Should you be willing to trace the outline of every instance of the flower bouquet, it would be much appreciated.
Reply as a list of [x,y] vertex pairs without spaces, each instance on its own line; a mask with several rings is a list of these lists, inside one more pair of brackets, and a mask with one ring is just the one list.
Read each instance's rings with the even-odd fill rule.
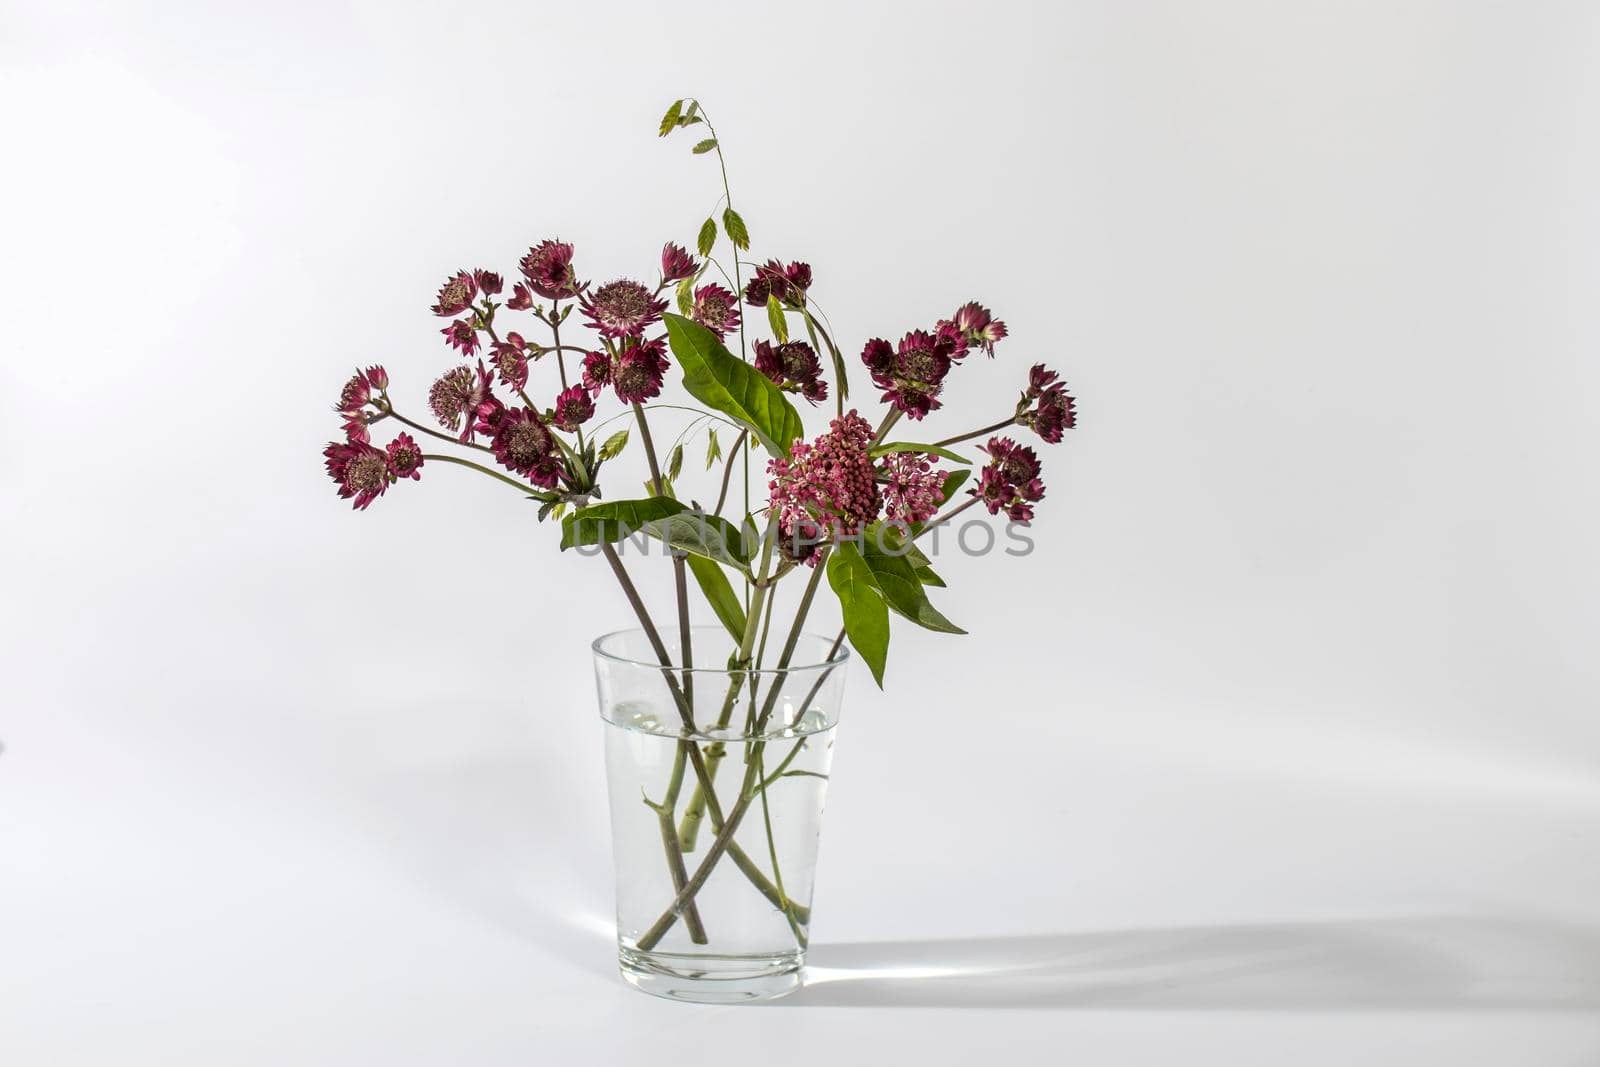
[[[1037,452],[1019,436],[1056,444],[1075,423],[1074,401],[1054,371],[1033,365],[1013,408],[991,425],[922,442],[899,432],[941,411],[946,378],[976,354],[992,359],[1008,328],[975,301],[897,340],[867,339],[858,357],[885,410],[873,421],[850,403],[850,365],[816,296],[808,263],[747,260],[751,237],[720,166],[720,211],[700,224],[694,250],[666,243],[654,285],[626,277],[598,284],[580,279],[572,244],[546,239],[523,255],[509,293],[500,273],[463,270],[446,280],[432,309],[462,361],[433,381],[426,400],[431,419],[402,412],[380,365],[356,371],[336,404],[345,434],[323,452],[338,494],[363,510],[399,483],[445,464],[507,485],[536,504],[533,518],[559,525],[560,549],[603,558],[630,607],[636,627],[597,638],[593,653],[606,745],[616,868],[619,957],[624,978],[650,992],[697,1001],[734,1001],[778,996],[798,986],[808,936],[816,846],[849,645],[882,686],[892,616],[937,632],[963,633],[934,606],[927,591],[945,585],[932,566],[938,532],[973,506],[1025,525],[1045,492]],[[676,604],[667,627],[644,602],[622,558],[625,551],[653,546],[672,568]],[[724,159],[721,142],[699,102],[680,99],[665,112],[659,134],[697,129],[693,153]],[[810,636],[803,628],[825,579],[843,618],[837,636]],[[647,484],[614,486],[611,465],[636,438],[649,472]],[[779,584],[791,578],[801,589],[791,619],[773,622]],[[704,490],[684,485],[685,454],[704,447]],[[696,407],[658,401],[673,370]],[[717,625],[691,626],[691,598],[702,601]],[[831,415],[826,430],[810,437],[804,415]],[[668,448],[656,444],[668,419],[680,428]],[[372,434],[391,427],[397,432],[380,448]]]

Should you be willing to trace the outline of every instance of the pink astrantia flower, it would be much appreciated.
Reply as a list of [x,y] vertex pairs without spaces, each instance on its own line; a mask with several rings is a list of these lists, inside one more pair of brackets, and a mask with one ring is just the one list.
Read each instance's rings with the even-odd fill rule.
[[898,452],[884,456],[879,472],[884,481],[882,490],[884,518],[906,525],[923,522],[933,517],[943,500],[943,486],[948,472],[936,467],[926,455],[918,453]]
[[506,410],[499,419],[491,444],[496,459],[504,466],[526,477],[532,482],[545,488],[553,488],[562,469],[553,434],[536,412],[523,408]]
[[583,363],[583,385],[593,395],[598,395],[612,379],[613,362],[610,353],[603,351],[594,351],[585,355]]
[[503,277],[497,273],[480,269],[473,272],[473,278],[481,292],[486,295],[498,295],[503,289]]
[[863,349],[862,360],[869,370],[874,384],[883,390],[882,401],[892,404],[908,418],[918,420],[941,405],[938,398],[943,382],[951,367],[954,343],[949,337],[916,330],[907,333],[896,348],[883,339],[872,339]]
[[698,269],[698,262],[684,248],[674,243],[669,242],[662,249],[660,264],[663,283],[675,282],[694,275]]
[[348,442],[365,444],[370,442],[370,435],[366,415],[362,412],[358,411],[345,414],[343,428]]
[[386,461],[390,472],[396,479],[405,478],[420,480],[420,468],[424,465],[423,452],[413,437],[407,433],[401,433],[387,446]]
[[714,332],[720,339],[739,326],[740,313],[736,295],[720,285],[709,284],[696,288],[691,314],[693,320]]
[[493,344],[490,351],[490,361],[502,383],[510,388],[519,390],[525,388],[528,378],[528,360],[526,344],[521,335],[515,332],[509,332],[504,340]]
[[659,337],[648,342],[632,342],[622,351],[611,374],[611,379],[616,395],[625,403],[638,403],[659,396],[669,363],[665,354],[665,341]]
[[784,390],[799,393],[814,404],[828,397],[827,383],[821,379],[822,370],[819,357],[809,343],[796,341],[775,346],[763,340],[754,344],[754,366]]
[[992,317],[988,309],[975,302],[970,302],[957,309],[952,321],[970,345],[982,348],[988,356],[993,357],[995,343],[1006,337],[1008,332],[1005,323]]
[[1031,505],[1044,498],[1045,488],[1040,478],[1041,465],[1033,449],[1019,445],[1009,438],[993,437],[982,449],[992,458],[981,473],[979,485],[970,491],[994,515],[1004,510],[1012,521],[1022,524],[1030,523],[1034,513]]
[[347,414],[361,411],[371,398],[371,384],[365,372],[358,369],[342,388],[335,410]]
[[584,385],[574,385],[558,394],[549,421],[564,432],[574,432],[592,417],[595,411],[594,400]]
[[746,302],[753,306],[766,306],[769,296],[776,296],[781,303],[796,307],[804,306],[807,292],[812,282],[812,271],[808,264],[796,261],[784,266],[776,260],[771,260],[756,268],[756,274],[747,285],[744,293]]
[[506,303],[506,307],[513,310],[529,310],[533,304],[532,293],[527,285],[521,282],[513,284],[513,291]]
[[385,392],[389,383],[389,377],[385,368],[380,365],[375,365],[367,368],[363,373],[371,388],[381,392]]
[[481,410],[486,403],[494,402],[488,373],[481,363],[476,371],[470,366],[462,365],[447,372],[434,382],[429,392],[429,405],[442,427],[459,433],[462,441],[471,441]]
[[1047,444],[1061,442],[1064,430],[1074,428],[1076,420],[1075,399],[1070,395],[1056,373],[1039,364],[1030,369],[1029,389],[1024,394],[1023,405],[1033,405],[1020,411],[1017,417],[1019,424],[1033,429]]
[[602,335],[614,339],[640,336],[646,328],[659,320],[667,305],[665,301],[656,299],[646,287],[639,283],[628,279],[619,279],[600,286],[580,297],[580,303],[587,318]]
[[583,286],[577,281],[573,264],[573,245],[553,240],[546,240],[532,248],[519,262],[520,271],[533,291],[550,300],[575,297]]
[[450,346],[459,350],[464,354],[470,355],[478,351],[480,344],[477,332],[470,322],[464,319],[457,319],[441,331]]
[[329,443],[324,451],[326,470],[339,487],[338,494],[341,498],[353,499],[353,508],[364,510],[373,500],[382,495],[391,483],[392,477],[385,453],[367,443],[353,442]]
[[439,291],[437,301],[432,309],[435,315],[442,317],[452,317],[468,309],[477,293],[478,285],[473,272],[460,271],[446,281]]
[[878,516],[882,501],[869,451],[874,434],[872,426],[854,410],[830,422],[830,429],[812,442],[795,442],[789,459],[775,458],[768,463],[770,499],[778,516],[784,554],[814,565],[820,556],[814,551],[819,540],[853,536]]

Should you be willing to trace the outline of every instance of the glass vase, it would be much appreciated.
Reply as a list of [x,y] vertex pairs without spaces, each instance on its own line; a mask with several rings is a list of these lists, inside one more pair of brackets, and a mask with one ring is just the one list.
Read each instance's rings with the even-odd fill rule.
[[601,716],[604,721],[615,871],[619,961],[623,979],[647,993],[694,1002],[732,1003],[777,998],[799,987],[809,933],[819,835],[848,653],[830,639],[801,634],[787,658],[769,650],[767,668],[738,669],[737,643],[721,628],[689,628],[687,650],[679,630],[623,631],[600,637],[592,646]]

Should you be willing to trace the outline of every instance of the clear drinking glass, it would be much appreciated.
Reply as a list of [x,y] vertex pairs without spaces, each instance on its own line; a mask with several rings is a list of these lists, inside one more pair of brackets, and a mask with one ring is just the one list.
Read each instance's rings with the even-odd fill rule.
[[736,670],[737,646],[724,629],[691,627],[687,670],[679,630],[663,629],[658,638],[671,666],[664,669],[654,641],[640,629],[602,636],[592,643],[601,716],[604,720],[616,883],[619,960],[624,979],[648,993],[685,1000],[719,1003],[769,999],[798,989],[807,941],[820,827],[848,654],[830,639],[802,634],[784,667],[777,650],[768,649],[767,669]]

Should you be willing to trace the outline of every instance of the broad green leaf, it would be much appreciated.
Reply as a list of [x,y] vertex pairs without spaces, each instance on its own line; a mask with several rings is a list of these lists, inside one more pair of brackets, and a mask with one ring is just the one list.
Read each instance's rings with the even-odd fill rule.
[[893,442],[874,446],[869,453],[874,459],[890,453],[908,452],[934,455],[969,466],[972,461],[968,458],[941,446],[908,442]]
[[786,319],[783,308],[775,295],[769,293],[766,308],[770,327],[780,344],[788,344],[789,338]]
[[730,206],[724,211],[723,222],[724,228],[730,239],[739,250],[748,250],[750,242],[745,222],[739,214]]
[[629,440],[629,429],[623,429],[608,437],[600,448],[599,455],[602,460],[608,460],[614,458],[622,452]]
[[715,243],[718,231],[716,221],[712,218],[707,218],[700,229],[697,240],[697,248],[700,256],[704,257],[709,255]]
[[677,127],[679,120],[682,115],[682,106],[684,101],[680,99],[673,102],[664,115],[661,121],[658,135],[664,137]]
[[840,601],[845,631],[852,645],[869,667],[877,684],[882,688],[889,636],[888,612],[873,575],[863,557],[851,542],[843,542],[830,553],[826,564],[828,581]]
[[717,147],[717,140],[713,138],[707,138],[697,143],[692,150],[692,154],[704,154],[711,151]]
[[889,606],[899,614],[925,628],[940,632],[962,634],[966,632],[948,620],[931,605],[906,551],[908,547],[899,533],[881,524],[874,523],[866,528],[860,553]]
[[929,567],[916,567],[914,572],[922,585],[932,587],[943,588],[947,585],[938,574]]
[[686,561],[708,603],[720,621],[736,641],[742,639],[746,623],[745,615],[741,603],[726,574],[719,565],[707,558],[696,555],[688,555]]
[[942,488],[941,505],[946,504],[952,499],[956,492],[967,480],[972,472],[964,469],[951,472],[945,479]]
[[704,557],[748,573],[748,557],[744,553],[743,540],[739,529],[726,519],[700,511],[681,510],[644,524],[640,529],[645,533],[662,541],[671,548],[693,555]]
[[686,511],[685,505],[666,497],[650,497],[646,499],[600,503],[577,510],[563,520],[562,551],[575,546],[616,542],[635,532],[647,533],[647,524]]
[[930,559],[914,543],[908,542],[906,546],[907,550],[905,557],[912,567],[914,572],[924,586],[945,587],[945,582],[932,570]]
[[716,428],[712,427],[708,432],[708,442],[706,458],[706,469],[710,470],[722,455],[722,451]]
[[664,317],[673,352],[684,371],[684,387],[699,401],[750,428],[764,447],[774,456],[788,458],[791,443],[805,433],[801,417],[780,389],[763,374],[731,354],[710,330],[682,316],[667,313]]

